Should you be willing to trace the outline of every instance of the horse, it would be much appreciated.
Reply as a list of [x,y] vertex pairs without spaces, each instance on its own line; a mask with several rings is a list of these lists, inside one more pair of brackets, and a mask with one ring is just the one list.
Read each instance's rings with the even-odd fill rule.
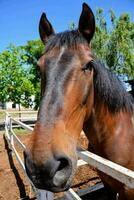
[[[83,129],[89,141],[89,150],[103,157],[134,171],[134,117],[133,100],[124,88],[120,81],[105,65],[98,61],[91,51],[91,47],[90,43],[95,32],[95,19],[92,9],[85,3],[83,3],[82,10],[79,20],[78,29],[63,32],[56,34],[51,24],[47,18],[45,13],[42,14],[39,24],[39,29],[40,37],[45,47],[44,53],[40,58],[38,62],[41,76],[41,92],[42,98],[40,104],[36,123],[32,134],[24,154],[25,165],[27,174],[37,188],[57,192],[68,190],[75,173],[77,164],[77,142],[81,132]],[[114,199],[117,192],[120,200],[130,200],[134,199],[134,190],[108,176],[105,173],[99,172],[100,178],[109,192],[109,198]]]

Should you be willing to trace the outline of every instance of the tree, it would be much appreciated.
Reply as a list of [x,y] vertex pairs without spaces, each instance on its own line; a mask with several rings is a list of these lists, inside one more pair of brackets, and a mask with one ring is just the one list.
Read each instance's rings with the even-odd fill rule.
[[109,46],[107,46],[109,42],[109,39],[110,35],[108,31],[107,24],[104,18],[104,13],[103,9],[99,9],[101,8],[97,9],[96,14],[96,28],[95,35],[94,37],[91,46],[92,44],[92,49],[95,54],[99,60],[103,60],[103,62],[106,62],[107,52],[107,47]]
[[24,63],[25,63],[27,59],[26,55],[24,55],[24,52],[22,48],[20,47],[15,47],[14,45],[10,45],[7,49],[0,54],[0,101],[4,102],[9,101],[11,101],[16,104],[22,105],[26,107],[32,106],[33,102],[32,101],[31,95],[32,96],[34,92],[34,88],[28,76],[29,76],[27,72],[27,68]]
[[129,14],[125,13],[124,13],[117,19],[115,13],[111,10],[110,9],[111,28],[107,26],[106,22],[104,18],[104,13],[102,9],[98,9],[96,15],[97,22],[96,33],[94,39],[92,43],[92,46],[97,57],[107,64],[111,70],[125,78],[134,78],[134,27],[134,23],[132,22],[131,22]]
[[40,75],[37,63],[42,54],[44,46],[43,45],[41,41],[39,40],[33,40],[35,41],[31,40],[33,41],[28,41],[26,45],[21,48],[23,48],[25,52],[25,56],[27,57],[26,64],[28,67],[30,81],[32,82],[34,89],[35,93],[34,91],[35,98],[34,101],[35,105],[35,109],[37,109],[38,108],[41,97],[40,86]]

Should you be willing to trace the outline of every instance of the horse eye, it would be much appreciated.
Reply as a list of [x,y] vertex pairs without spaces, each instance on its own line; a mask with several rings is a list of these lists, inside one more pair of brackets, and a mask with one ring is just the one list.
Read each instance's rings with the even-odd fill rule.
[[82,71],[87,71],[87,70],[91,71],[93,67],[90,61],[89,63],[85,64],[82,69]]

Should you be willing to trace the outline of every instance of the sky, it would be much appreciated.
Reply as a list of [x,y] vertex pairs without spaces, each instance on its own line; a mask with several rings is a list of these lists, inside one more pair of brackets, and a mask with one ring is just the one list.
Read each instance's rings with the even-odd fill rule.
[[[59,1],[51,0],[0,0],[0,53],[10,44],[21,45],[25,45],[28,40],[32,40],[39,39],[38,25],[42,12],[45,12],[47,15],[47,17],[53,26],[56,32],[60,32],[66,30],[74,21],[77,26],[82,7],[83,0],[57,0]],[[105,16],[107,19],[109,9],[113,9],[118,17],[121,13],[126,12],[130,13],[132,21],[134,21],[134,0],[110,0],[112,1],[106,0],[84,0],[92,9],[95,12],[97,8],[103,8],[105,12]]]

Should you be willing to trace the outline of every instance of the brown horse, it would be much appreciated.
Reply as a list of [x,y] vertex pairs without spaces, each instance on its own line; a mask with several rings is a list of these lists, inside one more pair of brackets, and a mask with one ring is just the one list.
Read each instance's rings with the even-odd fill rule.
[[[55,34],[53,29],[45,14],[43,13],[40,20],[39,29],[40,35],[42,40],[45,45],[45,51],[38,63],[40,68],[41,78],[41,87],[42,99],[38,114],[37,122],[28,145],[27,150],[24,154],[25,156],[25,164],[28,175],[37,188],[45,189],[55,192],[63,191],[69,188],[76,169],[77,157],[76,147],[78,139],[82,130],[83,129],[89,140],[92,151],[99,155],[130,169],[134,170],[134,128],[133,105],[133,101],[131,97],[125,90],[118,79],[102,64],[96,61],[91,52],[89,44],[95,32],[95,19],[92,11],[84,2],[79,22],[78,30],[68,31],[59,34]],[[128,188],[124,185],[104,174],[100,172],[100,176],[106,187],[112,188],[113,191],[118,192],[120,200],[130,200],[134,199],[134,190]]]

